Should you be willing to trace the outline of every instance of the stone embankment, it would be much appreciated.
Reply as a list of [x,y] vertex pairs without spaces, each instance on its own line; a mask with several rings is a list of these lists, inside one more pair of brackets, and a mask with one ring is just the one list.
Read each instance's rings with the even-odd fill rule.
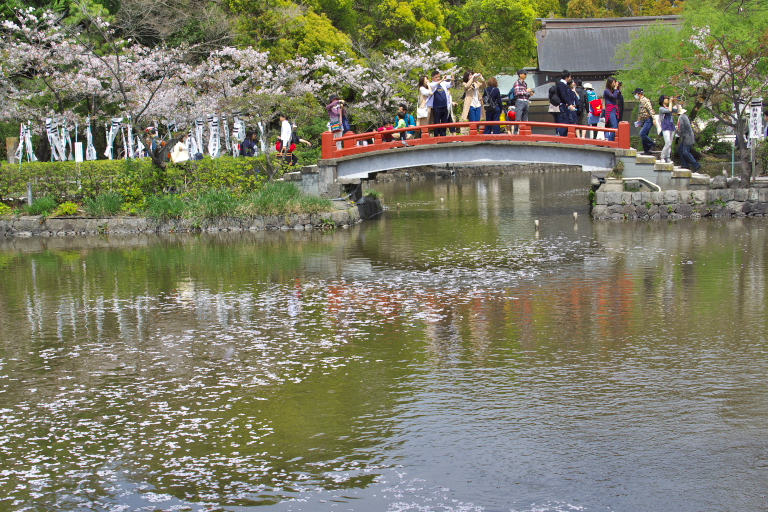
[[596,191],[591,215],[596,219],[650,219],[673,218],[768,216],[768,188],[731,189],[687,190],[669,190],[657,192],[612,192]]
[[181,219],[161,222],[153,219],[130,217],[97,218],[28,216],[13,218],[0,218],[0,237],[17,236],[21,237],[40,236],[69,236],[103,234],[194,232],[247,231],[276,230],[308,230],[320,228],[337,227],[345,228],[380,214],[384,210],[381,201],[366,197],[360,203],[330,212],[314,214],[295,214],[282,216],[248,217],[230,217],[212,220]]

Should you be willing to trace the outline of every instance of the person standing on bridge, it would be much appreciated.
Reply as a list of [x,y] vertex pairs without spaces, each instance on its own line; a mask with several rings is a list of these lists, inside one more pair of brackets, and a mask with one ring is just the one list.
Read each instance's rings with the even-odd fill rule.
[[[502,104],[500,92],[497,79],[493,76],[487,80],[486,84],[485,95],[488,99],[489,106],[486,107],[486,121],[500,121],[501,106]],[[500,125],[486,125],[484,129],[484,134],[500,134]]]
[[[603,97],[605,106],[606,127],[613,128],[618,128],[619,118],[619,108],[618,104],[621,93],[621,87],[614,77],[609,77],[606,82],[606,86]],[[613,141],[615,140],[615,133],[606,133],[606,140]]]
[[[440,72],[436,70],[432,73],[432,81],[429,86],[431,94],[426,106],[432,107],[433,123],[438,124],[449,123],[449,109],[451,106],[449,103],[449,97],[447,90],[453,86],[453,80],[451,76],[446,77],[446,80],[443,80]],[[434,128],[434,137],[446,136],[446,127]]]
[[[602,100],[599,99],[591,83],[586,83],[584,85],[588,114],[588,123],[590,126],[597,127],[603,112]],[[598,131],[592,131],[591,138],[597,139]],[[589,138],[589,132],[587,132],[587,138]]]
[[[560,101],[558,123],[563,125],[572,124],[572,116],[576,109],[574,100],[569,83],[572,81],[571,73],[565,69],[561,74],[561,79],[556,83],[557,91]],[[559,136],[567,136],[569,130],[565,127],[555,129]]]
[[[523,68],[518,71],[518,80],[514,83],[510,100],[510,104],[514,100],[515,112],[515,120],[526,122],[528,121],[530,98],[533,94],[533,89],[529,88],[526,81],[527,73]],[[519,125],[512,131],[519,133]]]
[[431,94],[429,87],[428,81],[426,76],[421,76],[417,87],[418,91],[417,116],[417,125],[420,126],[430,124],[431,108],[428,104]]
[[[335,139],[344,135],[344,130],[342,124],[342,119],[344,116],[344,100],[340,100],[338,96],[332,93],[328,99],[329,103],[325,108],[328,112],[328,116],[332,122],[329,123],[330,129],[333,133],[333,138]],[[341,150],[341,142],[336,142],[336,147]]]
[[640,101],[638,119],[636,126],[641,127],[640,134],[642,142],[644,155],[652,155],[652,150],[657,144],[648,136],[653,126],[653,117],[655,113],[650,100],[644,94],[644,89],[637,87],[633,93],[636,100]]
[[[482,96],[485,85],[485,81],[481,73],[475,73],[469,70],[463,75],[464,99],[461,120],[465,122],[476,122],[484,119],[484,112],[482,100]],[[466,132],[468,135],[469,131],[467,128]]]

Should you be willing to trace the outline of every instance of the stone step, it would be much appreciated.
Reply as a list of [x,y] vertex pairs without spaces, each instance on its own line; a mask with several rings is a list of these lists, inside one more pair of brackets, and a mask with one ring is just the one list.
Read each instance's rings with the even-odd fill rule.
[[691,178],[692,174],[691,170],[681,168],[679,167],[675,167],[672,171],[672,178]]
[[691,172],[691,178],[689,184],[692,185],[709,185],[711,180],[708,175],[694,172]]
[[674,164],[672,163],[667,163],[657,159],[654,165],[654,170],[659,171],[673,171],[674,169]]
[[655,164],[656,160],[655,156],[651,155],[643,155],[639,154],[635,157],[636,159],[636,163],[641,164]]

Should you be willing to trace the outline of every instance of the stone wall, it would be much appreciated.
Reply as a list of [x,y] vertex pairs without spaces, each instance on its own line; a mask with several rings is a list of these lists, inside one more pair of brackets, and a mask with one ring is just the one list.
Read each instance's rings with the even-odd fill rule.
[[422,166],[397,169],[376,173],[375,182],[387,182],[394,181],[450,179],[454,177],[468,177],[497,176],[511,173],[534,172],[567,171],[581,171],[581,165],[570,165],[543,163],[520,164],[508,163],[489,165],[453,164],[435,166]]
[[591,215],[596,219],[649,219],[672,218],[725,217],[764,216],[768,215],[768,188],[752,188],[750,189],[722,189],[683,191],[671,190],[656,192],[596,192]]
[[105,218],[55,217],[30,216],[0,219],[0,237],[17,236],[25,237],[34,236],[68,236],[102,234],[189,232],[202,231],[210,232],[227,231],[292,230],[306,230],[329,227],[331,222],[334,226],[345,228],[377,215],[383,211],[382,202],[366,197],[363,202],[349,208],[316,214],[237,218],[223,218],[212,221],[197,221],[188,219],[166,222],[161,222],[145,218],[123,217]]

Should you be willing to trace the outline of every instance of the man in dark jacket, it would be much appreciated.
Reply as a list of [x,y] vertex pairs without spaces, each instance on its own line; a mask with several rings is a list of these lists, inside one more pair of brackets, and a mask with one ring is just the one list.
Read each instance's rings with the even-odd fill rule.
[[701,164],[697,162],[691,153],[691,149],[695,143],[695,136],[689,119],[684,108],[680,108],[677,130],[680,138],[679,147],[679,151],[682,166],[696,172],[701,168]]
[[[576,112],[575,103],[571,95],[570,90],[569,81],[572,79],[570,71],[564,70],[561,74],[561,78],[557,83],[557,90],[560,101],[560,113],[558,117],[558,123],[563,124],[571,124],[571,112]],[[557,134],[561,136],[567,136],[568,130],[566,127],[556,129]]]

